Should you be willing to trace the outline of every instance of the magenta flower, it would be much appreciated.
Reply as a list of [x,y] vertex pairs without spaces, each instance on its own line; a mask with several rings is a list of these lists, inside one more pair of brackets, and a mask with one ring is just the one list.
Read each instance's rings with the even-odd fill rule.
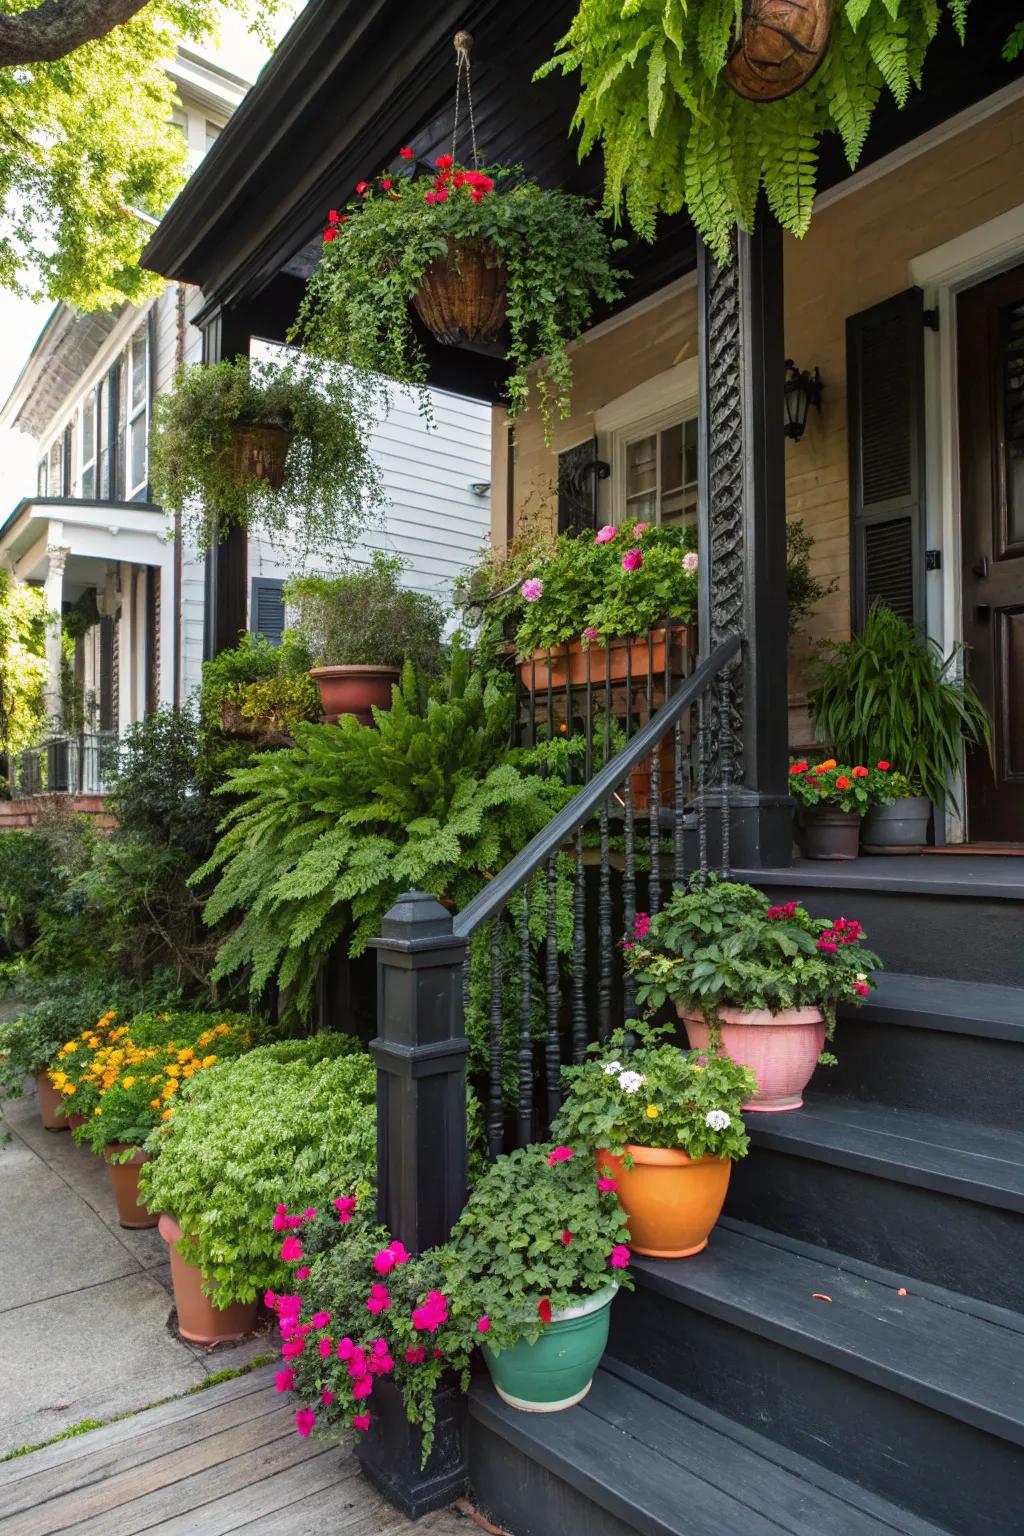
[[380,1354],[375,1350],[373,1355],[368,1364],[368,1370],[370,1374],[380,1376],[386,1375],[394,1370],[395,1364],[385,1345],[384,1352]]
[[354,1349],[353,1341],[349,1337],[345,1337],[339,1343],[337,1349],[337,1359],[344,1361],[351,1359]]
[[275,1372],[275,1387],[277,1391],[282,1393],[294,1390],[295,1382],[294,1374],[290,1367]]
[[304,1352],[305,1344],[305,1339],[301,1335],[287,1340],[282,1344],[281,1351],[281,1355],[282,1359],[290,1360],[296,1358]]
[[817,941],[816,947],[820,952],[833,954],[837,953],[837,944],[824,933]]
[[415,1329],[434,1333],[448,1319],[447,1300],[439,1291],[429,1291],[426,1301],[412,1311],[411,1320]]
[[633,927],[634,931],[634,936],[637,940],[641,940],[647,937],[650,927],[650,916],[645,912],[639,912],[635,915]]
[[632,572],[641,568],[644,562],[642,553],[639,548],[633,547],[623,557],[621,563],[623,569],[628,572]]
[[359,1414],[353,1416],[352,1421],[353,1428],[360,1431],[365,1432],[370,1429],[371,1421],[371,1416],[368,1414]]
[[378,1252],[373,1259],[373,1266],[376,1272],[381,1275],[387,1275],[395,1266],[396,1260],[390,1248],[386,1248]]
[[652,524],[642,521],[635,523],[633,531],[635,536],[640,536],[647,532]]
[[286,1262],[291,1262],[301,1260],[303,1256],[302,1244],[297,1238],[290,1236],[283,1243],[280,1252],[281,1259]]
[[561,1235],[561,1242],[564,1247],[568,1247],[572,1241],[573,1235],[569,1229],[564,1229]]
[[373,1380],[369,1373],[354,1381],[352,1388],[352,1396],[354,1401],[360,1401],[365,1399],[372,1395],[373,1387]]
[[574,1155],[573,1149],[563,1145],[554,1148],[550,1153],[547,1160],[549,1166],[553,1167],[559,1163],[568,1161],[572,1159]]
[[335,1401],[335,1396],[334,1392],[327,1388],[323,1388],[321,1395],[322,1404],[326,1407],[332,1405]]
[[532,602],[538,600],[543,594],[544,586],[543,581],[539,578],[528,578],[521,586],[521,596],[528,602]]
[[597,641],[600,637],[600,630],[593,626],[586,626],[583,631],[583,639],[589,642]]
[[282,1211],[278,1210],[272,1219],[272,1229],[276,1232],[282,1232],[288,1230],[289,1225],[287,1217]]
[[295,1417],[296,1429],[301,1437],[308,1438],[315,1425],[316,1417],[314,1410],[308,1408],[296,1410]]
[[489,1331],[491,1326],[489,1316],[483,1315],[478,1320],[476,1327],[477,1333],[484,1334]]
[[603,1193],[609,1193],[617,1191],[618,1187],[617,1180],[611,1177],[605,1176],[600,1176],[597,1181],[597,1188]]
[[595,544],[600,545],[606,544],[615,538],[617,534],[617,529],[612,525],[604,525],[597,533],[594,540]]
[[295,1278],[300,1281],[306,1279],[311,1272],[309,1266],[303,1266],[296,1270]]
[[610,1260],[612,1268],[626,1268],[630,1260],[630,1251],[628,1247],[624,1245],[614,1245],[611,1251]]
[[390,1246],[390,1250],[393,1256],[396,1265],[403,1265],[409,1262],[411,1257],[401,1241],[395,1239]]
[[268,1289],[264,1294],[264,1303],[269,1309],[274,1310],[276,1306],[276,1295],[272,1290]]
[[352,1219],[358,1202],[357,1197],[338,1197],[332,1202],[337,1210],[342,1224],[346,1224]]
[[312,1316],[311,1323],[312,1327],[317,1328],[322,1328],[328,1326],[330,1322],[330,1313],[323,1311],[319,1311]]
[[424,1346],[418,1346],[418,1347],[406,1349],[404,1356],[406,1362],[410,1364],[416,1364],[423,1363],[427,1354]]
[[318,1342],[318,1349],[322,1358],[326,1359],[332,1357],[334,1350],[334,1344],[330,1337],[324,1336]]
[[315,1218],[317,1214],[316,1208],[307,1208],[303,1214],[303,1219],[308,1222]]
[[388,1310],[391,1304],[389,1291],[383,1284],[375,1283],[371,1288],[370,1295],[366,1303],[367,1308],[372,1314],[377,1315]]
[[857,994],[862,997],[866,997],[869,995],[870,989],[866,982],[857,981],[854,985],[854,989]]
[[684,554],[682,562],[684,570],[687,574],[693,574],[697,571],[699,563],[698,553],[691,551]]

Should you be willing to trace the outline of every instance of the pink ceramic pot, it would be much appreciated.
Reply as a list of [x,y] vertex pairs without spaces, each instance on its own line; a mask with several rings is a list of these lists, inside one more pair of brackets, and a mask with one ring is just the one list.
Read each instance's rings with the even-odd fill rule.
[[[724,1007],[719,1010],[721,1023],[721,1053],[752,1070],[758,1082],[758,1093],[741,1109],[763,1112],[778,1112],[801,1108],[803,1093],[812,1075],[825,1042],[825,1024],[820,1010],[808,1007],[788,1010],[773,1014],[767,1010],[745,1011]],[[680,1008],[678,1012],[683,1021],[691,1048],[706,1051],[709,1047],[709,1027],[702,1017],[686,1013]]]

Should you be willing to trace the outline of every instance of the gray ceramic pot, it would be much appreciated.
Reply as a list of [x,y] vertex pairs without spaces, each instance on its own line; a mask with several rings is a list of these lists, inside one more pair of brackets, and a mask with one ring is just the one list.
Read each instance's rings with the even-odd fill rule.
[[844,811],[835,806],[822,805],[805,809],[802,820],[802,836],[805,856],[809,859],[832,860],[848,860],[857,858],[859,850],[861,818],[857,811]]
[[873,806],[867,813],[862,824],[862,843],[866,850],[902,852],[924,846],[928,840],[928,829],[932,803],[926,797],[905,797],[886,805]]

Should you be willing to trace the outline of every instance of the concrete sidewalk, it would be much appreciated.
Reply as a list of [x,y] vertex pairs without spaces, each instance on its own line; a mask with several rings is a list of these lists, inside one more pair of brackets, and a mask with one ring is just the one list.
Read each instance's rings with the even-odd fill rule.
[[25,1098],[4,1104],[4,1119],[13,1139],[0,1149],[0,1382],[0,1453],[43,1440],[84,1419],[106,1419],[178,1394],[224,1368],[242,1366],[257,1355],[275,1352],[275,1337],[268,1331],[236,1344],[207,1349],[183,1342],[168,1325],[173,1304],[167,1249],[156,1230],[130,1231],[119,1228],[106,1165],[86,1148],[76,1148],[69,1132],[53,1133],[42,1129],[34,1089]]

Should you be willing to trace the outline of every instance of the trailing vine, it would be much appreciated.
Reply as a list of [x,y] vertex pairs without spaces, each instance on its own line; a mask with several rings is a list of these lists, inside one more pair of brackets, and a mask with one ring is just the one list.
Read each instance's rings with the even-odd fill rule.
[[963,38],[969,0],[836,0],[830,43],[820,66],[807,83],[785,99],[767,102],[745,100],[730,89],[723,75],[744,9],[740,0],[582,0],[571,27],[537,77],[556,71],[581,74],[581,97],[572,125],[581,132],[580,158],[600,143],[605,155],[605,210],[619,218],[624,210],[640,236],[653,238],[656,215],[685,209],[719,261],[727,261],[733,227],[752,229],[759,190],[763,187],[772,212],[787,231],[800,237],[808,230],[815,191],[820,137],[829,131],[840,134],[851,169],[858,162],[879,97],[887,89],[901,107],[921,81],[923,62],[944,12]]

